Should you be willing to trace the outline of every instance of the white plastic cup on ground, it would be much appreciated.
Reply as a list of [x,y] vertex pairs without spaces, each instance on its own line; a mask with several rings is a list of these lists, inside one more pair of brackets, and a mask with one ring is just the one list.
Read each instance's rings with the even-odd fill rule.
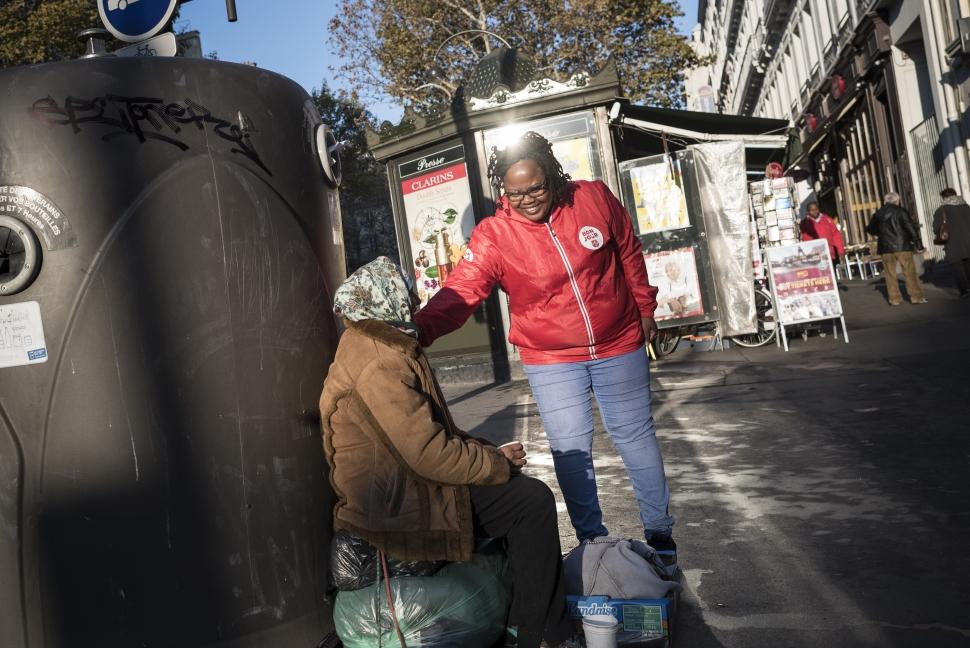
[[617,648],[618,644],[617,640],[618,622],[616,618],[610,615],[590,615],[583,617],[583,629],[587,648]]

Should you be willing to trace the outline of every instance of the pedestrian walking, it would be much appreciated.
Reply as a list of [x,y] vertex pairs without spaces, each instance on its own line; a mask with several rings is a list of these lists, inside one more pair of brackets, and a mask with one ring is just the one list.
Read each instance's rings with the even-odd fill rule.
[[943,203],[934,214],[933,229],[936,240],[944,245],[945,259],[951,266],[962,299],[970,296],[970,205],[950,187],[941,192]]
[[845,254],[845,248],[842,235],[834,218],[821,212],[816,201],[808,204],[806,216],[800,221],[801,240],[806,241],[820,239],[825,239],[829,244],[830,255],[833,262],[838,265]]
[[628,213],[603,182],[571,181],[554,156],[549,141],[533,131],[506,148],[492,150],[487,171],[494,186],[504,191],[494,216],[484,219],[475,229],[465,255],[441,291],[415,316],[424,345],[460,327],[498,284],[508,294],[511,323],[509,339],[519,350],[552,450],[556,473],[572,524],[580,541],[608,535],[598,498],[592,452],[594,425],[592,399],[595,395],[606,428],[628,471],[638,503],[645,537],[655,549],[675,550],[671,532],[674,519],[668,514],[669,493],[653,418],[645,342],[655,338],[656,289],[648,283],[641,244],[634,234]]
[[867,227],[868,233],[878,237],[877,253],[881,255],[883,264],[889,303],[893,306],[901,305],[902,298],[897,277],[897,262],[903,272],[908,296],[912,304],[926,303],[921,282],[917,275],[913,251],[922,251],[922,246],[914,222],[908,211],[901,206],[901,198],[896,192],[888,192],[884,198],[884,205],[874,213]]
[[412,312],[419,299],[407,286],[400,268],[383,256],[354,272],[336,292],[334,310],[346,323],[320,399],[324,448],[337,501],[333,510],[334,526],[369,542],[392,558],[405,561],[467,561],[471,556],[476,532],[483,537],[504,538],[507,542],[513,598],[509,619],[518,630],[518,647],[538,648],[544,639],[550,647],[579,648],[566,605],[555,500],[547,484],[518,473],[527,460],[521,443],[499,447],[468,436],[456,427],[418,340]]

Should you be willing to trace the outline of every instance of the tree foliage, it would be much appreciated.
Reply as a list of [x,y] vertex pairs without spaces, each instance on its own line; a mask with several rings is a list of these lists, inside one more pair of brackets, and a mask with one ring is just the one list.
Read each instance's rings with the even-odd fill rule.
[[[77,58],[85,52],[86,43],[78,39],[78,34],[85,29],[102,27],[96,0],[0,0],[0,68]],[[170,31],[179,17],[180,11],[177,7],[163,31]],[[126,44],[108,37],[107,49],[111,51]]]
[[90,0],[10,0],[5,2],[0,1],[0,66],[7,67],[77,57],[84,53],[84,44],[77,39],[77,34],[84,29],[101,26],[96,3]]
[[320,90],[311,94],[324,122],[332,128],[338,141],[346,141],[348,145],[341,153],[343,179],[340,187],[341,203],[348,271],[352,271],[379,256],[398,257],[395,231],[387,185],[386,167],[376,161],[366,146],[366,127],[374,125],[374,116],[365,109],[356,96],[343,93],[334,93],[325,82]]
[[335,50],[343,62],[331,69],[365,97],[375,99],[394,98],[419,111],[449,101],[477,62],[503,42],[480,31],[492,32],[533,60],[542,75],[563,80],[575,72],[594,72],[610,57],[615,59],[626,94],[635,101],[662,106],[682,106],[682,71],[699,63],[698,57],[675,28],[674,20],[682,14],[676,1],[666,0],[509,0],[340,0],[336,16],[329,22]]

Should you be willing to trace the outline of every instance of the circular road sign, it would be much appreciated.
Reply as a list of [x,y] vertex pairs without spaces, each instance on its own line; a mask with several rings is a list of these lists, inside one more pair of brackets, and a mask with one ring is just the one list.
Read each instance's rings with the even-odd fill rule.
[[180,0],[98,0],[98,8],[103,24],[115,37],[125,42],[134,43],[150,38],[160,32],[168,22]]

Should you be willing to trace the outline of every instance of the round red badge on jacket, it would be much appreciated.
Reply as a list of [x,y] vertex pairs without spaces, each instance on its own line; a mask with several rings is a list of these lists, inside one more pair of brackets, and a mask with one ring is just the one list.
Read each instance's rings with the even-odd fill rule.
[[580,230],[579,239],[581,244],[588,249],[592,250],[596,250],[602,247],[604,242],[603,235],[597,228],[590,226],[585,226]]

